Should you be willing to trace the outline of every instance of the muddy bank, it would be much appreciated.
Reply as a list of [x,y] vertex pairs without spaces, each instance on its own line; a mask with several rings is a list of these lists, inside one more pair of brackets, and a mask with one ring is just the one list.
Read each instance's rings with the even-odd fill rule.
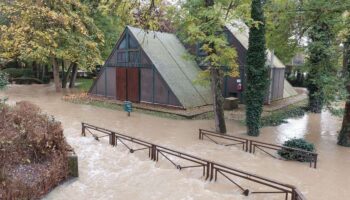
[[[234,196],[238,191],[234,186],[225,182],[214,184],[200,180],[197,172],[178,172],[169,165],[161,166],[156,165],[143,156],[128,154],[126,150],[112,148],[97,142],[90,138],[80,138],[80,130],[82,121],[115,130],[150,141],[213,160],[241,169],[297,186],[305,195],[309,199],[327,200],[347,199],[350,195],[350,191],[343,186],[350,185],[350,176],[346,175],[350,168],[350,149],[342,147],[336,145],[337,132],[340,127],[341,121],[326,112],[321,114],[308,114],[299,119],[293,119],[277,127],[267,127],[262,129],[261,135],[258,140],[280,144],[287,139],[295,137],[303,137],[315,144],[319,155],[319,162],[316,170],[300,163],[275,160],[260,153],[256,155],[248,154],[235,147],[225,147],[216,145],[207,141],[198,141],[198,128],[213,129],[214,125],[213,120],[205,120],[189,121],[165,119],[134,112],[131,118],[127,118],[125,112],[63,102],[60,94],[56,94],[51,86],[12,86],[5,92],[0,93],[0,97],[6,95],[10,97],[10,101],[29,100],[39,105],[42,109],[62,122],[68,142],[72,145],[79,157],[80,178],[62,185],[50,193],[46,198],[51,199],[189,199],[240,199],[240,195]],[[229,120],[227,122],[229,133],[245,137],[245,127],[237,122]]]

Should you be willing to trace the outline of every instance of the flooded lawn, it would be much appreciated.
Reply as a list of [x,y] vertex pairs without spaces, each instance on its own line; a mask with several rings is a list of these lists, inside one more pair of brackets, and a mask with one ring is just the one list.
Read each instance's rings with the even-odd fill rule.
[[[61,94],[56,94],[53,87],[36,85],[28,86],[20,86],[14,85],[0,95],[9,97],[11,102],[26,100],[30,101],[38,105],[46,112],[62,122],[68,142],[73,146],[79,157],[79,169],[80,177],[65,183],[53,190],[45,199],[84,199],[188,199],[216,199],[220,200],[231,199],[272,199],[267,196],[252,195],[248,197],[241,196],[239,191],[234,185],[224,181],[213,183],[207,182],[201,179],[201,173],[194,169],[180,172],[173,168],[171,164],[164,162],[154,163],[141,153],[131,154],[121,147],[113,148],[108,145],[106,141],[97,142],[90,137],[81,138],[81,122],[86,122],[98,126],[103,127],[182,151],[266,177],[297,186],[309,200],[328,200],[349,199],[350,193],[348,187],[350,183],[350,149],[342,147],[336,145],[337,132],[340,128],[341,120],[332,116],[326,112],[319,114],[308,114],[299,119],[290,119],[289,123],[274,127],[263,128],[260,137],[255,139],[279,144],[290,138],[297,137],[303,137],[315,144],[319,155],[318,169],[310,168],[304,163],[282,161],[271,158],[261,153],[253,154],[248,154],[235,147],[225,147],[205,141],[198,141],[198,128],[214,129],[213,121],[202,120],[196,121],[176,120],[166,119],[134,112],[129,119],[124,112],[83,105],[68,103],[61,100]],[[229,133],[245,137],[245,127],[234,121],[227,121]]]

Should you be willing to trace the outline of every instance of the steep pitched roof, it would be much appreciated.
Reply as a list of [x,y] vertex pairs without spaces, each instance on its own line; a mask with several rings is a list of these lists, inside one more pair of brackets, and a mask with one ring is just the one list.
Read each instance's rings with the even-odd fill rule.
[[[235,25],[227,24],[226,27],[241,44],[245,49],[248,49],[249,41],[249,28],[244,22],[237,20],[233,23]],[[285,66],[280,60],[277,56],[273,56],[272,61],[271,63],[272,52],[269,50],[267,50],[267,61],[273,69],[274,68],[285,68]],[[284,80],[284,87],[283,98],[291,97],[292,96],[297,95],[297,93],[287,80]]]
[[[240,21],[235,21],[234,24],[235,26],[228,24],[226,26],[227,28],[235,37],[242,45],[245,49],[248,49],[249,39],[249,29],[247,25]],[[273,62],[271,66],[273,68],[285,68],[285,65],[275,56],[273,56]],[[271,63],[271,59],[272,53],[268,48],[267,53],[267,59],[269,64]]]
[[184,58],[187,52],[185,48],[174,34],[158,32],[146,32],[141,29],[129,26],[127,27],[140,44],[143,50],[152,62],[167,84],[183,106],[188,108],[212,104],[212,101],[210,87],[204,87],[193,83],[200,71],[200,69],[194,60]]

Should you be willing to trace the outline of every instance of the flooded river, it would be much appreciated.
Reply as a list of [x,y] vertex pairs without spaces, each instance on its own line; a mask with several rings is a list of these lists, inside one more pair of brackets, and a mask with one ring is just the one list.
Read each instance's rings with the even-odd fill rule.
[[[202,200],[216,199],[220,200],[231,199],[270,199],[272,198],[255,195],[247,197],[240,195],[240,191],[231,184],[224,181],[213,183],[202,180],[199,170],[177,171],[171,164],[164,162],[156,163],[151,161],[141,153],[129,154],[125,148],[111,148],[106,141],[97,142],[90,137],[80,137],[82,121],[140,138],[158,144],[222,163],[240,169],[266,177],[297,186],[309,200],[342,200],[350,199],[350,148],[336,146],[337,132],[340,128],[341,120],[332,116],[327,112],[320,114],[308,114],[299,119],[291,119],[285,124],[275,127],[267,127],[262,129],[261,136],[253,139],[279,144],[292,137],[303,137],[315,144],[319,155],[318,169],[310,168],[304,163],[282,161],[271,158],[261,153],[253,154],[246,153],[235,147],[225,147],[205,141],[198,141],[198,128],[213,129],[214,125],[212,120],[201,120],[195,121],[166,119],[134,112],[129,119],[124,112],[84,105],[79,105],[65,102],[61,100],[61,94],[56,94],[53,87],[36,85],[28,86],[20,86],[14,85],[4,92],[0,92],[0,96],[8,96],[11,103],[22,100],[28,100],[40,106],[46,112],[62,122],[67,140],[74,148],[79,157],[79,169],[80,177],[64,183],[53,190],[45,199],[51,200],[124,199],[140,200],[145,199],[180,199],[187,200],[198,199]],[[231,134],[245,137],[245,127],[234,121],[227,121],[228,131]]]

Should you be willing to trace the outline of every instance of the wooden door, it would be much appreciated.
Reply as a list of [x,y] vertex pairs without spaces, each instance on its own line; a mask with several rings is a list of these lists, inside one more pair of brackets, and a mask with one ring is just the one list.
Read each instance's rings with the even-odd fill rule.
[[132,68],[128,68],[127,71],[127,99],[130,101],[135,102],[139,102],[140,97],[139,94],[140,93],[139,88],[139,68],[134,67]]
[[117,100],[119,100],[123,101],[127,100],[127,89],[126,91],[127,83],[127,72],[126,68],[116,68],[116,88]]

